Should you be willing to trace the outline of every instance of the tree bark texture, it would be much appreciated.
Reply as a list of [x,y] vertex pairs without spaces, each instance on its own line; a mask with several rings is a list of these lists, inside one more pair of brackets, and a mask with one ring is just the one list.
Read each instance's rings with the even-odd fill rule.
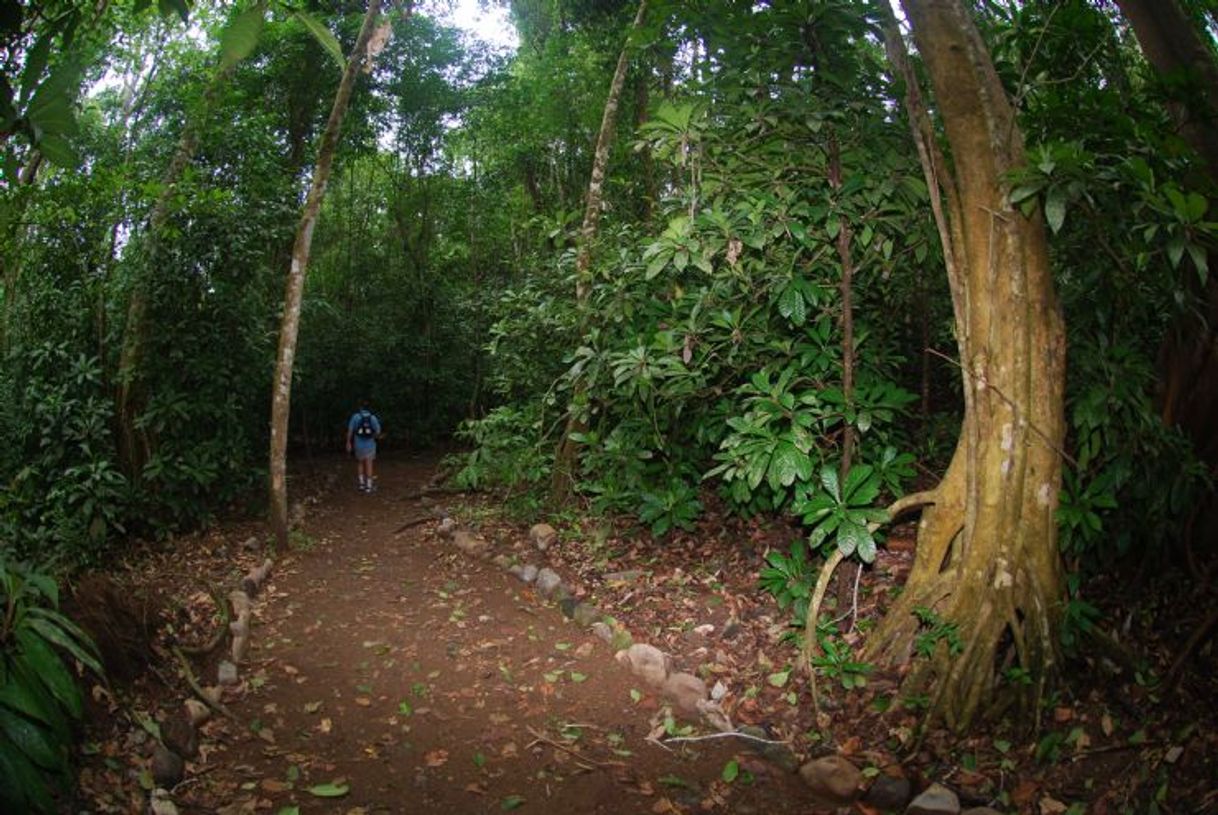
[[[1148,62],[1175,92],[1167,105],[1181,135],[1204,161],[1210,186],[1218,185],[1218,60],[1196,24],[1177,0],[1117,0],[1117,4],[1130,23]],[[1181,315],[1169,330],[1159,351],[1159,410],[1164,423],[1184,429],[1211,473],[1218,474],[1218,424],[1213,417],[1218,414],[1218,252],[1209,252],[1209,275],[1205,282],[1192,275],[1189,288],[1198,305]],[[1192,540],[1209,545],[1211,553],[1218,538],[1218,495],[1211,493],[1203,506],[1198,508],[1192,530]]]
[[[1024,162],[1023,140],[986,48],[963,0],[902,0],[931,83],[953,159],[950,169],[934,143],[925,109],[909,111],[942,237],[953,303],[965,401],[961,435],[951,462],[921,518],[915,562],[904,591],[868,642],[869,658],[891,666],[908,661],[921,625],[914,611],[926,608],[955,631],[961,646],[956,654],[943,636],[929,659],[918,662],[907,678],[907,688],[931,690],[931,714],[960,731],[1008,697],[1032,715],[1057,668],[1057,633],[1064,589],[1055,518],[1061,475],[1060,453],[1064,436],[1065,331],[1052,285],[1044,228],[1039,213],[1027,219],[1006,202],[1003,175]],[[1004,668],[1018,668],[1032,683],[1012,682],[1010,698],[999,685]]]
[[272,396],[270,459],[270,521],[277,547],[281,550],[287,547],[289,530],[286,478],[286,459],[292,379],[304,286],[314,232],[341,133],[341,128],[360,67],[365,63],[367,47],[376,25],[382,0],[369,0],[361,28],[341,79],[319,147],[311,184],[296,233],[286,285]]
[[[630,30],[619,56],[606,101],[596,145],[585,204],[585,211],[580,234],[580,244],[576,260],[576,303],[581,331],[586,328],[592,288],[591,262],[593,244],[597,235],[603,194],[603,185],[616,124],[617,115],[629,61],[630,39],[641,26],[646,12],[647,0],[641,0]],[[552,472],[550,498],[553,505],[565,505],[573,495],[576,470],[578,466],[579,443],[572,437],[588,429],[583,407],[587,396],[585,387],[577,382],[570,401],[564,431],[556,450]]]

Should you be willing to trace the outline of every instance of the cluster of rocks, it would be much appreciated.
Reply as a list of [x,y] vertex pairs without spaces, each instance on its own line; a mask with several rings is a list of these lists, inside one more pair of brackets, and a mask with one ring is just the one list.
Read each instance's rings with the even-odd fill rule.
[[834,809],[853,806],[856,801],[882,812],[899,812],[905,815],[1002,815],[989,807],[975,807],[964,810],[955,792],[936,782],[915,796],[909,778],[881,773],[869,781],[861,770],[847,758],[839,755],[829,755],[808,761],[799,768],[799,774],[811,793],[812,803],[817,806]]
[[[268,558],[245,574],[240,588],[229,592],[227,599],[230,612],[228,629],[213,642],[217,648],[227,634],[230,640],[229,655],[217,664],[215,685],[202,686],[190,675],[189,680],[197,696],[185,699],[181,708],[158,724],[159,738],[153,740],[151,771],[155,787],[150,794],[150,809],[153,815],[177,815],[178,811],[168,791],[184,779],[186,761],[199,755],[198,729],[216,711],[227,712],[222,703],[223,688],[237,685],[240,681],[239,667],[244,660],[250,641],[254,599],[271,573],[273,561]],[[184,654],[179,649],[178,654],[186,671],[190,670]],[[204,653],[214,648],[203,648]]]
[[[464,552],[477,557],[487,558],[533,588],[541,597],[556,602],[565,616],[589,630],[613,649],[617,660],[654,691],[662,695],[687,716],[702,719],[717,730],[730,731],[732,725],[703,680],[691,674],[674,670],[671,658],[652,645],[634,642],[628,631],[609,615],[592,605],[579,600],[557,572],[548,567],[519,562],[504,553],[490,557],[490,544],[478,536],[461,528],[453,518],[444,515],[438,528],[439,533]],[[529,541],[539,553],[544,553],[558,541],[557,531],[549,524],[539,523],[529,530]]]
[[[810,791],[812,805],[828,809],[851,807],[858,801],[877,811],[910,815],[1002,815],[986,806],[963,810],[957,795],[941,784],[932,784],[915,796],[910,779],[882,773],[871,779],[848,759],[837,754],[817,758],[800,765],[788,746],[771,741],[763,729],[747,726],[736,729],[718,702],[727,691],[721,682],[709,690],[703,680],[689,673],[674,670],[672,658],[651,644],[634,642],[629,632],[610,616],[577,598],[558,573],[548,567],[519,562],[507,554],[491,555],[489,542],[460,527],[455,520],[441,511],[440,534],[466,553],[492,562],[533,587],[539,596],[558,603],[563,614],[588,629],[612,648],[617,661],[686,716],[700,719],[719,732],[734,732],[749,740],[749,748],[787,770],[797,770]],[[532,526],[528,538],[537,552],[544,553],[558,541],[555,528],[543,523]]]

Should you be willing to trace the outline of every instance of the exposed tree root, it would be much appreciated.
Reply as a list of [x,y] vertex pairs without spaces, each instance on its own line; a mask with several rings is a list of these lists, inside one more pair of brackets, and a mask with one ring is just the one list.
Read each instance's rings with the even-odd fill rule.
[[[821,568],[808,609],[800,665],[809,674],[814,708],[819,715],[819,703],[813,659],[819,655],[819,642],[817,636],[817,629],[821,607],[834,571],[843,560],[844,556],[840,549],[835,549]],[[938,497],[937,489],[910,494],[899,499],[889,506],[887,513],[890,522],[910,510],[935,503]],[[873,533],[882,524],[874,523],[868,526]]]

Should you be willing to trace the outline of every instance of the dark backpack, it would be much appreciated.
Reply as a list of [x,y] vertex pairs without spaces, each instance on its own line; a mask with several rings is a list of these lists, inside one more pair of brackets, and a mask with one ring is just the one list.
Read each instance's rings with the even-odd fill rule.
[[362,438],[373,438],[376,434],[372,413],[363,410],[360,415],[360,419],[355,431],[355,435]]

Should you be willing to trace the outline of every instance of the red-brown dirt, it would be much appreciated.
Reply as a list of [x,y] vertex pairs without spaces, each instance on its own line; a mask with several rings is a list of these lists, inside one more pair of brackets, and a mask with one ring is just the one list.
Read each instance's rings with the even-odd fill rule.
[[[665,703],[614,661],[609,648],[499,567],[466,556],[440,535],[417,493],[434,472],[435,459],[392,456],[381,464],[381,490],[371,497],[355,493],[350,461],[318,460],[319,478],[297,477],[292,495],[307,496],[303,526],[257,603],[252,649],[241,669],[242,684],[224,697],[237,721],[213,720],[204,727],[201,752],[172,793],[181,813],[478,813],[503,811],[574,813],[816,812],[797,777],[753,753],[757,745],[732,738],[679,743],[664,728]],[[634,637],[670,653],[677,668],[725,685],[722,707],[736,725],[760,726],[802,760],[831,753],[847,758],[866,773],[905,776],[915,792],[938,780],[957,790],[963,804],[1025,814],[1141,812],[1152,799],[1162,812],[1218,812],[1213,781],[1218,731],[1213,725],[1211,656],[1200,655],[1176,691],[1165,693],[1142,673],[1111,664],[1112,647],[1088,648],[1076,656],[1035,733],[1004,719],[963,738],[924,725],[915,698],[902,696],[897,677],[856,665],[852,686],[825,666],[818,714],[789,636],[790,613],[757,587],[766,552],[784,551],[803,534],[780,519],[741,519],[710,508],[695,530],[656,540],[633,524],[567,515],[548,519],[558,528],[559,543],[541,555],[527,542],[527,523],[511,522],[490,497],[452,496],[454,516],[502,553],[557,571],[582,600],[620,620]],[[154,722],[166,722],[188,692],[167,646],[174,641],[205,642],[219,626],[207,588],[232,589],[261,557],[258,524],[226,523],[210,531],[139,549],[106,572],[146,607],[167,609],[144,678],[111,694],[95,687],[96,720],[86,735],[77,803],[70,812],[147,812]],[[843,587],[835,640],[847,661],[904,580],[913,547],[912,528],[897,527],[859,584]],[[1156,631],[1150,614],[1128,638],[1142,644],[1146,668],[1162,675],[1172,650],[1137,631]],[[213,682],[219,653],[194,665],[204,683]]]
[[[257,606],[253,640],[240,685],[224,699],[238,721],[214,719],[204,726],[202,751],[172,795],[182,812],[241,812],[392,813],[572,812],[589,813],[728,811],[742,813],[800,811],[798,778],[758,759],[736,740],[714,740],[663,747],[647,740],[661,702],[614,660],[610,648],[535,596],[528,586],[487,562],[470,559],[433,533],[434,523],[419,524],[395,536],[393,531],[422,508],[407,497],[424,483],[434,462],[383,463],[375,496],[337,487],[310,511],[302,547],[282,558]],[[126,735],[132,754],[94,759],[81,776],[86,797],[117,781],[128,789],[92,799],[119,812],[139,803],[142,794],[130,781],[142,762],[139,733]],[[742,770],[731,784],[722,779],[725,766],[735,759]],[[320,797],[326,785],[348,791],[339,798]]]

